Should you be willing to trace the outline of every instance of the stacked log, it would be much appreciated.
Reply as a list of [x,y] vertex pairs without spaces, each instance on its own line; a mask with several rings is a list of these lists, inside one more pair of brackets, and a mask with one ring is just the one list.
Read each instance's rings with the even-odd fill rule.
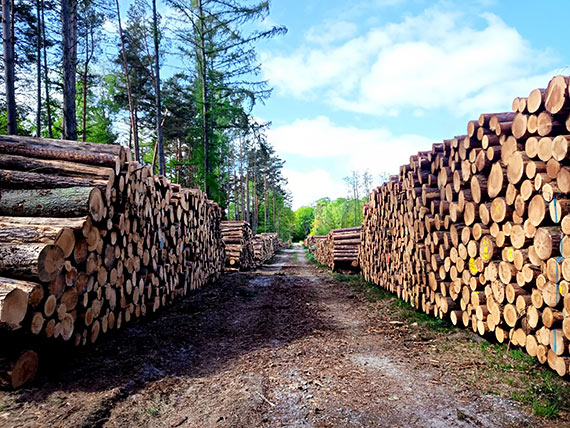
[[[201,191],[185,189],[151,173],[150,167],[131,162],[128,150],[121,146],[8,136],[0,136],[0,329],[25,331],[44,338],[68,341],[80,346],[97,341],[100,335],[157,310],[193,289],[218,278],[222,271],[224,258],[220,227],[222,210]],[[34,370],[29,355],[24,365],[29,373]]]
[[331,270],[344,273],[356,273],[360,270],[358,260],[361,241],[361,226],[357,227],[331,230],[325,239],[321,239],[317,240],[315,255],[316,260],[323,265],[328,266]]
[[326,239],[328,235],[308,235],[304,242],[305,247],[307,247],[310,253],[314,254],[316,250],[317,242],[321,240]]
[[224,269],[227,271],[243,271],[255,268],[253,240],[253,234],[249,223],[245,221],[222,221],[221,226],[222,237],[225,247],[225,265]]
[[255,267],[258,267],[262,265],[267,261],[271,259],[275,253],[279,248],[279,241],[276,233],[263,233],[255,235],[253,238],[254,260]]
[[528,97],[514,99],[512,112],[485,114],[467,124],[467,134],[434,144],[431,149],[410,157],[410,163],[401,167],[399,175],[371,192],[369,203],[364,207],[363,240],[360,252],[360,262],[365,279],[386,288],[414,306],[428,313],[471,328],[482,335],[493,334],[500,343],[506,341],[521,348],[562,375],[568,373],[570,366],[570,198],[570,98],[568,77],[558,76],[551,80],[546,89],[534,89]]

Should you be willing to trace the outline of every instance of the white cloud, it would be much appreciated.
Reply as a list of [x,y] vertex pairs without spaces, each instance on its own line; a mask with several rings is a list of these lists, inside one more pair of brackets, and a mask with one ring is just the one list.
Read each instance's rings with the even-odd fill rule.
[[[527,94],[512,94],[510,90],[524,86],[524,80],[536,82],[536,75],[546,72],[537,68],[553,65],[549,54],[533,49],[515,28],[510,27],[497,16],[488,13],[475,18],[453,11],[442,11],[439,6],[427,10],[417,16],[409,17],[398,23],[390,23],[382,27],[370,28],[366,34],[324,48],[316,43],[331,39],[330,31],[317,26],[309,32],[306,44],[290,55],[264,53],[263,62],[265,77],[283,93],[300,98],[322,98],[334,107],[346,110],[377,115],[396,115],[403,109],[432,109],[444,107],[455,113],[462,113],[479,104],[478,97],[490,97],[492,92],[498,92],[493,98],[495,103],[500,102],[503,109],[508,108],[514,96]],[[520,82],[520,85],[507,85],[511,81]],[[546,85],[547,80],[538,86]]]
[[324,24],[310,28],[305,36],[306,40],[313,43],[324,45],[349,38],[355,35],[357,31],[357,25],[351,22],[345,21],[339,21],[335,22],[328,22]]
[[327,117],[321,116],[314,119],[299,119],[292,123],[269,130],[267,138],[279,154],[287,160],[288,154],[314,159],[329,158],[331,162],[330,173],[319,169],[310,171],[300,172],[287,169],[284,175],[289,179],[289,187],[294,197],[294,208],[324,196],[334,197],[334,185],[338,196],[346,195],[346,187],[342,179],[354,170],[361,171],[368,169],[376,182],[380,173],[396,174],[400,165],[408,163],[410,155],[430,148],[434,140],[418,135],[408,135],[394,136],[386,128],[362,129],[346,126],[339,126],[331,122]]
[[293,198],[292,204],[294,211],[302,206],[307,206],[312,204],[317,200],[324,197],[334,199],[346,195],[345,185],[341,180],[333,179],[330,173],[322,169],[318,169],[311,171],[299,171],[288,168],[283,168],[282,172],[284,176],[288,181],[288,189],[292,192]]
[[118,33],[118,25],[115,21],[108,19],[107,18],[103,24],[103,30],[108,33],[110,34],[114,34]]

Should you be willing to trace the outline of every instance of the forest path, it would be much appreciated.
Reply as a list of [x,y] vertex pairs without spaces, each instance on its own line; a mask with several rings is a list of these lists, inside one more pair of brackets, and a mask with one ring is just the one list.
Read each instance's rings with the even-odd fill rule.
[[510,400],[485,393],[483,385],[468,386],[450,373],[462,370],[463,360],[441,351],[435,340],[453,343],[463,340],[468,334],[451,329],[431,336],[423,326],[398,320],[388,304],[366,300],[365,294],[308,261],[302,249],[280,251],[269,264],[254,272],[225,274],[218,284],[200,290],[151,319],[136,324],[102,341],[95,347],[74,352],[48,374],[44,372],[31,388],[23,391],[0,394],[0,426],[51,427],[351,427],[540,427],[540,423]]

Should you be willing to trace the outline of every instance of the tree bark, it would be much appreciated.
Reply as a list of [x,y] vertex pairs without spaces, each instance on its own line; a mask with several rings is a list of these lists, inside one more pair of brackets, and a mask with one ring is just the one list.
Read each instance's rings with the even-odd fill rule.
[[202,0],[198,0],[198,30],[199,44],[198,42],[199,57],[198,66],[200,79],[202,86],[201,88],[202,114],[203,154],[204,154],[204,192],[208,195],[209,150],[209,133],[210,129],[209,122],[209,109],[207,87],[207,73],[206,66],[205,43],[205,31],[204,27],[205,19]]
[[4,64],[5,82],[7,113],[7,133],[11,135],[17,134],[17,117],[15,93],[15,70],[14,47],[14,40],[12,20],[13,16],[12,6],[10,0],[2,0],[2,22],[3,42]]
[[165,157],[162,132],[162,121],[160,79],[159,47],[158,26],[158,22],[156,6],[156,0],[153,0],[153,29],[155,64],[155,93],[156,115],[156,126],[159,164],[159,175],[165,175]]
[[134,146],[135,160],[140,163],[140,153],[138,133],[138,123],[131,91],[129,72],[123,33],[121,21],[119,1],[116,0],[116,6],[118,23],[119,35],[121,45],[122,61],[125,78],[128,102],[129,106],[129,113],[132,138]]
[[0,193],[0,215],[31,217],[52,217],[63,218],[81,216],[85,215],[89,213],[89,201],[92,193],[100,193],[100,191],[90,187],[70,187],[68,188],[42,189],[40,190],[26,189],[18,190],[2,190]]
[[41,48],[42,44],[41,21],[41,4],[40,0],[36,0],[36,17],[37,21],[36,44],[36,74],[37,72],[36,81],[36,95],[37,99],[36,108],[36,137],[41,137],[41,119],[42,103],[41,88],[42,84],[41,73]]
[[44,1],[40,0],[41,4],[41,23],[43,46],[43,63],[44,83],[46,95],[46,103],[48,126],[48,134],[50,138],[53,138],[53,126],[51,112],[50,84],[47,60],[47,47],[45,27]]
[[62,28],[63,80],[63,139],[68,140],[77,140],[76,100],[76,75],[77,29],[77,19],[76,14],[77,4],[77,0],[62,0],[61,6]]

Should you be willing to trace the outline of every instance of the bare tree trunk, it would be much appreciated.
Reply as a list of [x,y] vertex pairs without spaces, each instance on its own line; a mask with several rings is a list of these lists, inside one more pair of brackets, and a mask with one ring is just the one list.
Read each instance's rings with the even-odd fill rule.
[[246,217],[245,217],[247,221],[251,224],[250,209],[250,199],[249,178],[249,163],[246,168]]
[[234,208],[234,220],[239,220],[239,209],[238,186],[238,182],[236,174],[234,170],[233,179],[233,189],[234,196],[233,194]]
[[48,124],[48,134],[50,138],[53,138],[53,124],[51,112],[50,84],[49,75],[47,60],[47,49],[46,34],[45,25],[44,4],[43,0],[40,0],[41,4],[41,23],[43,46],[43,56],[44,78],[44,83],[46,95],[47,118]]
[[241,219],[242,219],[246,220],[245,213],[244,186],[243,163],[243,138],[240,137],[240,153],[239,158],[240,166],[239,170],[240,180],[239,186],[240,190],[240,197],[241,215]]
[[[82,77],[82,120],[82,141],[86,142],[87,120],[87,97],[88,93],[87,89],[88,83],[88,78],[89,64],[92,58],[93,54],[94,47],[93,38],[93,28],[88,28],[85,37],[86,55],[84,69]],[[89,34],[91,37],[91,45],[90,47]]]
[[275,232],[276,230],[275,216],[276,212],[276,206],[275,189],[272,189],[273,202],[272,217],[272,232]]
[[267,177],[264,171],[264,231],[267,232],[267,186]]
[[130,84],[130,79],[125,47],[124,38],[121,22],[119,0],[116,0],[116,5],[118,24],[119,34],[121,46],[123,69],[125,76],[126,82],[127,96],[129,105],[129,109],[131,129],[134,147],[135,159],[139,164],[141,159],[140,155],[140,151],[138,135],[138,122],[132,95]]
[[164,175],[165,173],[165,157],[162,132],[162,121],[161,117],[162,115],[160,83],[159,45],[158,28],[158,22],[156,6],[156,0],[153,0],[153,25],[154,47],[156,76],[155,83],[156,122],[157,140],[158,147],[159,169],[159,174]]
[[180,185],[181,173],[181,156],[182,154],[181,141],[178,137],[176,140],[176,149],[177,147],[176,154],[176,183]]
[[77,140],[76,100],[76,84],[77,20],[76,16],[77,0],[62,0],[61,6],[62,26],[63,69],[63,139],[70,140]]
[[36,137],[40,137],[41,133],[41,117],[42,103],[41,88],[42,84],[41,79],[41,49],[42,45],[41,28],[41,5],[40,0],[36,0],[36,9],[37,29],[36,38],[37,36],[36,45],[36,56],[37,54],[36,70],[37,74],[36,79],[36,86],[37,84],[36,93],[37,98],[36,119]]
[[255,161],[254,162],[253,187],[253,193],[254,205],[253,210],[252,229],[254,234],[258,233],[257,232],[258,220],[258,210],[259,202],[257,192],[257,173]]
[[14,39],[12,17],[13,19],[13,6],[9,0],[2,0],[2,21],[3,43],[5,83],[7,110],[7,131],[9,135],[13,135],[17,134],[17,116],[15,94],[15,71],[14,48]]
[[208,157],[209,147],[209,112],[207,88],[207,75],[206,66],[205,43],[205,32],[203,27],[205,19],[203,11],[203,0],[198,0],[199,40],[199,44],[198,48],[199,52],[199,59],[198,66],[201,83],[202,119],[203,146],[204,150],[204,192],[208,195],[208,183],[209,161]]

